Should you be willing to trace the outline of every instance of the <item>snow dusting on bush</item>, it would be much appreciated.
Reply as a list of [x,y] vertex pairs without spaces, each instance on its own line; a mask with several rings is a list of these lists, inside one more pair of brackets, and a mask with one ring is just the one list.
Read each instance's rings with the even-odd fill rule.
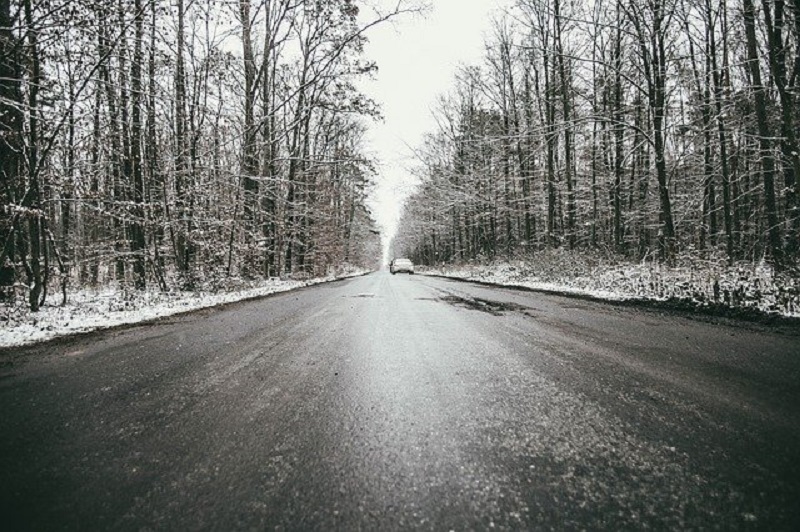
[[61,296],[51,295],[49,302],[36,313],[30,312],[23,298],[18,298],[15,304],[0,304],[0,347],[14,347],[44,341],[60,336],[81,333],[126,324],[132,324],[199,309],[267,295],[366,273],[362,270],[350,269],[344,273],[306,280],[274,279],[257,282],[229,279],[224,285],[216,283],[195,292],[162,292],[155,290],[141,291],[112,287],[96,290],[84,290],[70,294],[66,305],[61,306]]
[[484,263],[471,263],[424,269],[424,273],[540,290],[582,295],[611,300],[646,300],[682,302],[701,307],[719,306],[735,309],[744,309],[791,317],[800,317],[800,278],[787,274],[777,274],[772,267],[764,262],[757,263],[743,262],[728,265],[723,258],[702,260],[686,255],[679,257],[669,266],[654,260],[646,260],[636,263],[623,261],[597,254],[576,253],[563,250],[549,250],[537,253],[530,257]]

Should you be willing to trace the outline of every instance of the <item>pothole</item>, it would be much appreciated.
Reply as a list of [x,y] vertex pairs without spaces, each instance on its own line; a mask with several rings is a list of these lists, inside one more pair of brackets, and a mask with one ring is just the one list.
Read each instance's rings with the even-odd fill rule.
[[452,305],[472,310],[476,310],[488,313],[496,316],[500,316],[507,312],[519,311],[524,312],[530,310],[526,307],[515,303],[495,301],[481,298],[464,298],[453,295],[447,295],[438,299]]

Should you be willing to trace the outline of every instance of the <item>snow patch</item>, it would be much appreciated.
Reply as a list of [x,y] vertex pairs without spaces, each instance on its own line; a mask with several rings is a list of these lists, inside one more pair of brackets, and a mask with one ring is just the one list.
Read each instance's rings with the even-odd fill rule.
[[737,309],[757,310],[762,312],[789,317],[800,317],[800,279],[788,274],[780,274],[764,261],[757,263],[741,262],[730,265],[722,258],[702,260],[687,255],[678,257],[671,266],[655,261],[627,262],[597,254],[579,253],[562,250],[541,251],[532,256],[513,260],[504,260],[445,265],[435,268],[418,268],[424,273],[503,285],[586,296],[615,301],[634,300],[679,301],[698,306],[721,306]]
[[239,282],[237,288],[222,292],[211,289],[194,292],[135,291],[112,287],[96,290],[86,290],[70,293],[67,304],[59,307],[56,296],[51,298],[54,302],[43,306],[38,313],[31,313],[21,300],[13,305],[0,305],[0,347],[11,347],[31,344],[59,337],[122,325],[138,323],[200,309],[291,290],[303,287],[365,274],[367,270],[352,270],[346,274],[305,280],[272,279],[251,283]]

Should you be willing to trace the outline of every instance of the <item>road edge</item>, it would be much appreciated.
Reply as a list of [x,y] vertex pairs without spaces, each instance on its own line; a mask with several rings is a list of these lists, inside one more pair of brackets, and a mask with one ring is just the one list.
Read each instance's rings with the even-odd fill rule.
[[18,355],[24,356],[23,351],[39,349],[57,345],[71,341],[81,340],[92,335],[125,330],[137,327],[155,326],[164,321],[189,317],[196,313],[223,310],[232,306],[269,298],[323,285],[327,285],[366,276],[376,272],[374,270],[365,272],[328,279],[323,278],[317,282],[294,287],[265,294],[245,297],[240,299],[163,315],[145,320],[98,327],[87,330],[69,332],[45,339],[22,344],[7,346],[0,346],[0,368],[4,367],[8,362],[7,358],[13,358]]
[[418,272],[419,275],[496,288],[505,288],[528,292],[550,295],[604,304],[614,306],[665,312],[693,319],[712,319],[729,320],[774,328],[776,331],[787,332],[800,335],[800,319],[773,313],[769,313],[756,309],[730,307],[722,304],[704,305],[688,300],[675,298],[660,300],[643,298],[611,299],[583,293],[531,287],[517,284],[504,284],[475,279],[422,272]]

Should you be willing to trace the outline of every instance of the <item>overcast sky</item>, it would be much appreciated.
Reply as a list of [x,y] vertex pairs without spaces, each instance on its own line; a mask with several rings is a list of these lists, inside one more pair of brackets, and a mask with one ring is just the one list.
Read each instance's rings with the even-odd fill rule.
[[509,5],[512,0],[429,0],[432,9],[423,16],[407,16],[397,23],[384,25],[371,31],[365,55],[378,63],[379,71],[375,80],[360,85],[366,94],[381,104],[385,119],[383,123],[372,124],[370,132],[370,151],[380,162],[377,190],[372,203],[379,223],[390,233],[394,231],[404,196],[408,193],[414,180],[408,169],[413,165],[411,149],[421,145],[424,134],[433,131],[435,125],[431,112],[439,95],[446,93],[452,85],[455,73],[459,64],[473,64],[479,62],[483,54],[483,37],[489,31],[493,13],[503,6]]

